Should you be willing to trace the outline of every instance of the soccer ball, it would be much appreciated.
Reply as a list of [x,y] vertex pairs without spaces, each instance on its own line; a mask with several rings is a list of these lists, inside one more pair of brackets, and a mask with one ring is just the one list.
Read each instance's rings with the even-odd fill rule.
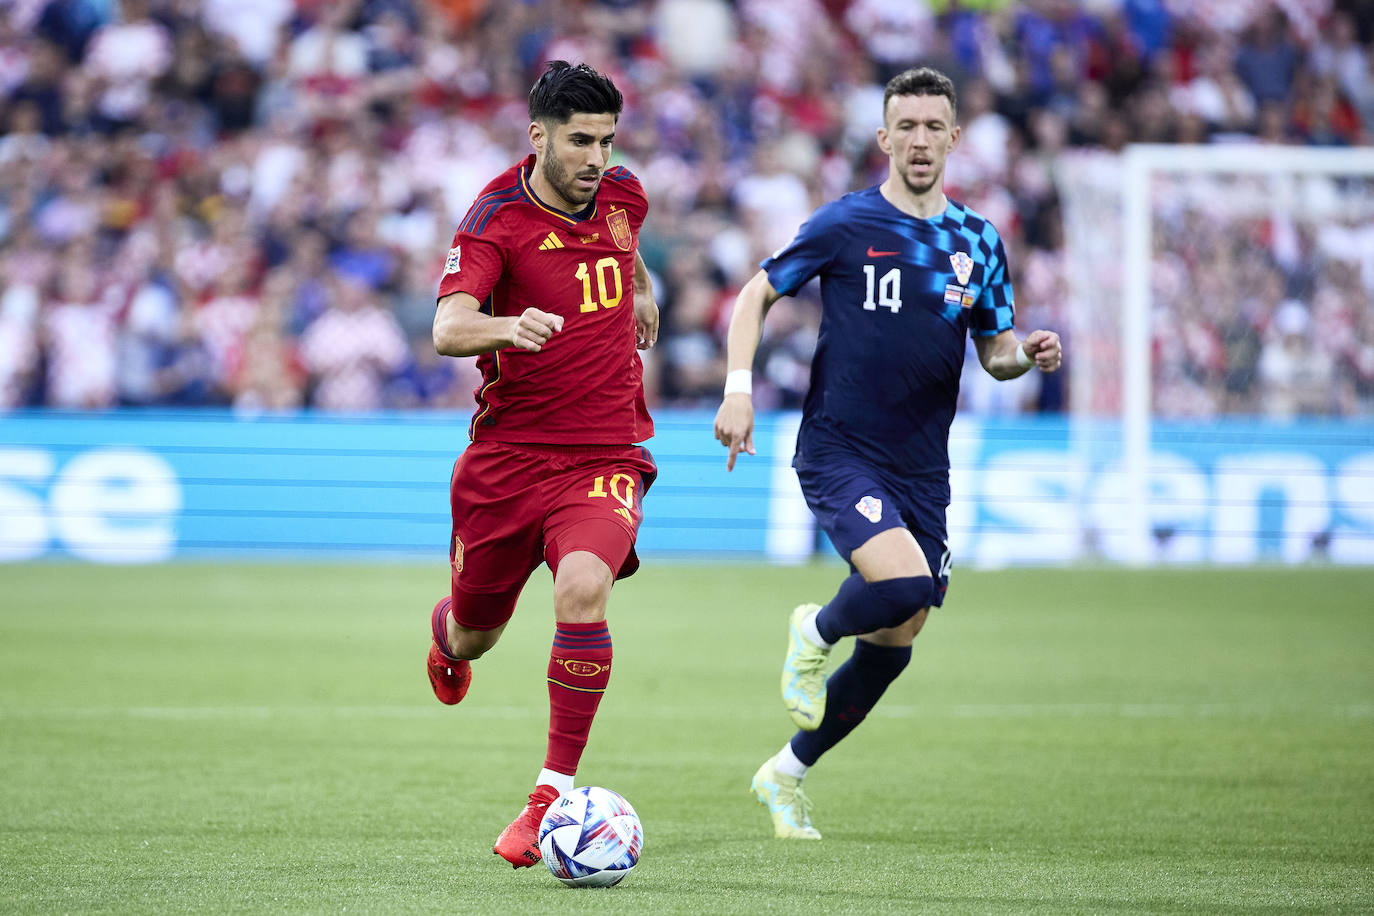
[[569,886],[609,887],[620,882],[637,865],[643,841],[642,825],[632,806],[617,793],[603,787],[580,787],[562,795],[548,807],[539,827],[539,845],[543,860],[555,877]]

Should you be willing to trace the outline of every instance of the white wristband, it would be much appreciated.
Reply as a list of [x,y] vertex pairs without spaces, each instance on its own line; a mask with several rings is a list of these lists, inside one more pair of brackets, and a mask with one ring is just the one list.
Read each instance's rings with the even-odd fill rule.
[[1016,361],[1019,366],[1023,368],[1029,369],[1035,364],[1031,357],[1027,355],[1022,344],[1018,343],[1016,350]]
[[752,371],[747,369],[728,371],[724,387],[724,396],[736,393],[742,393],[748,395],[752,395]]

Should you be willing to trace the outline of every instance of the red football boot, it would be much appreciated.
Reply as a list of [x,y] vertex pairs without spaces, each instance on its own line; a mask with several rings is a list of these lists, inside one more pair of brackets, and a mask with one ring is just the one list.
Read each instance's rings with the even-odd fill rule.
[[440,650],[438,645],[432,643],[427,660],[428,675],[435,695],[443,704],[452,705],[459,703],[467,693],[472,679],[471,667],[468,660],[448,659]]
[[472,675],[469,661],[447,657],[447,642],[446,621],[451,605],[451,596],[445,596],[437,602],[432,612],[431,619],[433,641],[427,659],[427,668],[432,688],[437,698],[446,705],[458,704],[467,693]]
[[549,805],[557,799],[560,793],[550,785],[540,785],[530,794],[528,803],[517,818],[500,834],[493,848],[493,852],[503,857],[515,868],[531,866],[541,861],[538,832],[539,825]]

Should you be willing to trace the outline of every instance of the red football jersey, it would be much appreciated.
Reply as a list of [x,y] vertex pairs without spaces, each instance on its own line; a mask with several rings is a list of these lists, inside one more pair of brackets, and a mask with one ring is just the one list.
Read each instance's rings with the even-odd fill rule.
[[483,311],[494,316],[519,316],[528,306],[564,316],[564,324],[537,353],[511,347],[479,355],[477,362],[484,380],[475,393],[479,405],[468,430],[473,440],[521,443],[610,445],[638,443],[652,436],[653,428],[644,398],[642,371],[634,330],[634,271],[638,234],[647,212],[647,199],[636,176],[619,166],[606,169],[593,203],[582,218],[570,216],[539,201],[527,180],[535,162],[532,155],[491,182],[479,195],[456,231],[439,289],[439,298],[462,291],[481,301]]

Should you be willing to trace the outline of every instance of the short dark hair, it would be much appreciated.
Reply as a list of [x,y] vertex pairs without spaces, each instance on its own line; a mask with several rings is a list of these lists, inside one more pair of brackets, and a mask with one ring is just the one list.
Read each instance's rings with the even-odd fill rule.
[[892,97],[900,95],[927,96],[942,95],[948,99],[953,112],[957,113],[957,104],[956,91],[952,80],[942,72],[928,67],[908,69],[891,78],[886,85],[883,101],[883,115],[885,119],[889,101]]
[[584,63],[574,65],[564,60],[548,61],[546,70],[537,80],[529,93],[528,110],[531,121],[551,121],[561,124],[566,123],[574,112],[597,114],[610,113],[618,119],[623,107],[623,96],[610,79]]

